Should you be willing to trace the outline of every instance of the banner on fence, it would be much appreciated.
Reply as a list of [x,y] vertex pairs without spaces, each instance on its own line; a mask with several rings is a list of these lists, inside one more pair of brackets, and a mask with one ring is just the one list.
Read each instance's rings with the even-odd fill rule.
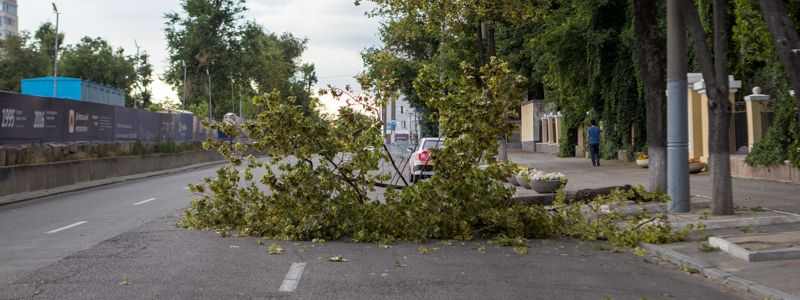
[[64,142],[81,141],[113,141],[114,117],[114,110],[113,106],[79,101],[66,100],[64,103],[64,114],[66,121],[66,127],[64,133]]
[[50,100],[45,98],[6,93],[0,93],[0,110],[2,113],[2,122],[0,125],[0,144],[16,144],[57,142],[62,140],[64,119],[63,114],[63,103]]
[[191,114],[179,113],[158,113],[82,101],[56,98],[49,98],[0,92],[0,111],[2,111],[2,122],[0,126],[0,145],[11,144],[44,143],[90,141],[129,141],[140,140],[146,142],[152,142],[158,140],[172,140],[178,142],[206,139],[213,136],[212,131],[200,126],[200,120]]
[[123,141],[131,141],[140,140],[146,142],[154,142],[160,135],[160,116],[156,113],[120,107],[115,107],[114,117],[115,119],[114,140]]

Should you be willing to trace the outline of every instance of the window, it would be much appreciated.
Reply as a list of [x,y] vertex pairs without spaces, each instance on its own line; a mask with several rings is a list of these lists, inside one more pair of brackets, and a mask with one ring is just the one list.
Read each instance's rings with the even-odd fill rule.
[[0,11],[7,11],[11,13],[12,15],[16,15],[17,11],[17,5],[9,3],[3,2],[1,3],[0,4]]
[[404,107],[402,106],[400,106],[400,113],[403,114],[404,112]]
[[13,26],[16,24],[16,20],[12,18],[6,17],[4,17],[0,16],[0,25],[5,24]]
[[401,123],[401,127],[402,129],[406,129],[407,128],[406,125],[406,121],[402,121]]

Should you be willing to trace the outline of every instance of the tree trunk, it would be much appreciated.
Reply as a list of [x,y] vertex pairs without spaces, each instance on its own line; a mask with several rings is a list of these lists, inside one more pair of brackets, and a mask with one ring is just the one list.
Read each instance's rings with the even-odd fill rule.
[[666,146],[667,110],[666,106],[667,102],[665,93],[666,87],[665,66],[663,60],[665,46],[658,35],[658,20],[656,15],[657,9],[656,1],[648,0],[634,0],[634,6],[636,43],[639,50],[639,66],[643,80],[644,96],[646,104],[647,138],[650,165],[649,170],[650,176],[649,187],[650,191],[667,192],[667,153]]
[[786,8],[783,1],[771,0],[760,0],[760,4],[765,21],[775,43],[777,53],[789,76],[791,86],[796,92],[794,96],[795,100],[798,117],[798,126],[800,126],[800,41],[797,30],[790,19]]
[[728,76],[726,64],[727,43],[726,16],[725,7],[727,0],[714,0],[714,44],[715,54],[713,58],[706,43],[706,37],[696,7],[690,2],[683,0],[684,10],[687,17],[687,27],[691,34],[695,51],[702,71],[707,93],[709,98],[709,148],[710,152],[709,167],[711,174],[712,196],[712,215],[724,215],[733,214],[732,189],[730,171],[730,143],[729,129],[731,104],[727,98],[728,92]]

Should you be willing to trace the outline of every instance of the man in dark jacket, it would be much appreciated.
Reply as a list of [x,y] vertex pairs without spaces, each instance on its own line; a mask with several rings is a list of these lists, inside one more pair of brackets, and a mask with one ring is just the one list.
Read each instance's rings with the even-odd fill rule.
[[601,129],[597,126],[596,121],[592,121],[591,126],[588,130],[589,136],[589,145],[591,158],[593,166],[600,166],[600,158],[599,151],[601,135]]

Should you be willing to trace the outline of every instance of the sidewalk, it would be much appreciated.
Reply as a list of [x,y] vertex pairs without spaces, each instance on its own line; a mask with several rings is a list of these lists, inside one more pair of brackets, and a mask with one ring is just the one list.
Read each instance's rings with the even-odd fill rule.
[[[748,291],[762,297],[772,299],[800,299],[800,259],[748,262],[723,251],[701,250],[702,246],[708,243],[708,237],[724,237],[800,231],[800,185],[761,180],[733,178],[734,205],[741,208],[732,216],[701,218],[700,207],[709,207],[711,199],[710,177],[708,173],[690,174],[690,192],[693,209],[692,213],[671,215],[671,219],[685,224],[689,222],[702,222],[710,228],[694,241],[662,245],[642,245],[648,251],[693,272],[701,273],[713,280]],[[639,168],[634,163],[613,160],[601,162],[601,167],[593,167],[587,158],[559,158],[554,155],[513,150],[509,152],[509,159],[523,167],[534,168],[550,172],[562,172],[569,177],[566,191],[631,184],[647,186],[649,177],[648,169]],[[518,194],[531,195],[535,192],[518,187]],[[795,245],[790,249],[800,251],[800,245]]]

